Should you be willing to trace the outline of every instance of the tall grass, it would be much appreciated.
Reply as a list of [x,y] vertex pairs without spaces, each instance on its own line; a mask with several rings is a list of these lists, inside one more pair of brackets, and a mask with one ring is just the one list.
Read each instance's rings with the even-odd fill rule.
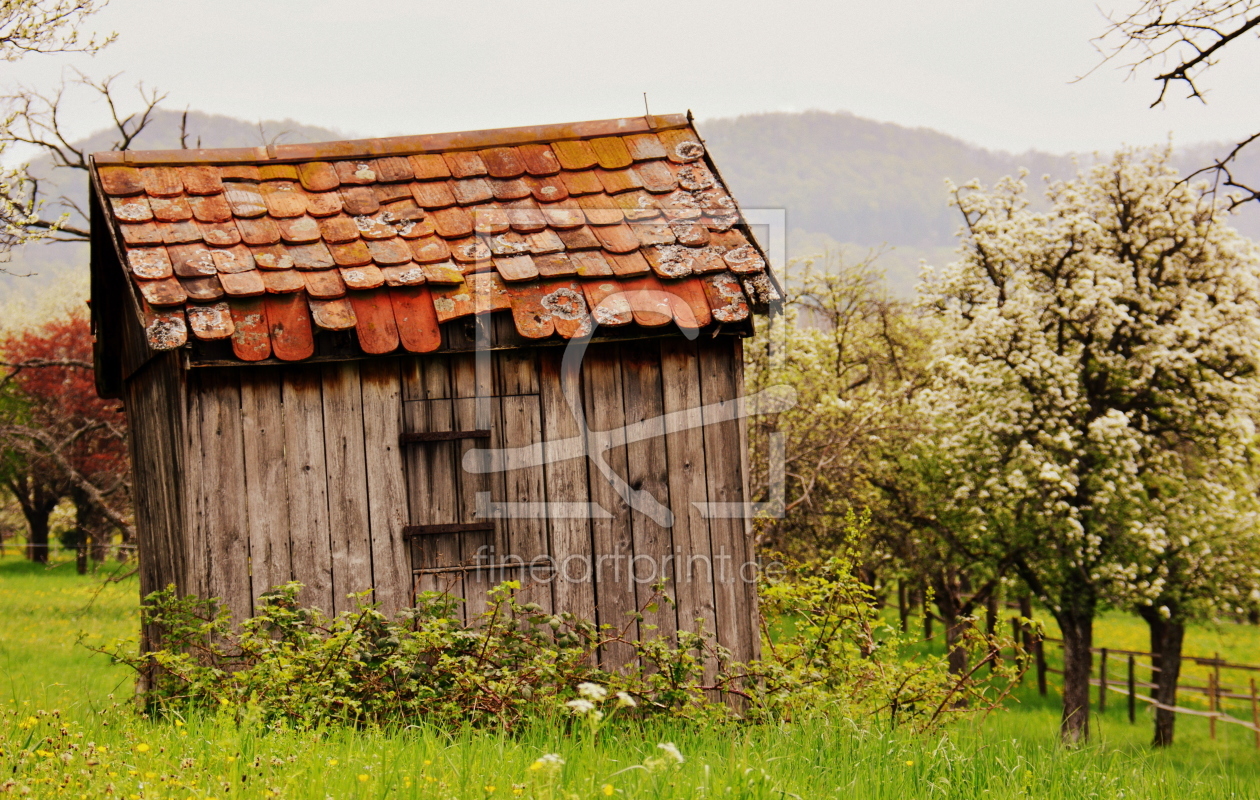
[[[668,721],[610,725],[591,738],[556,716],[509,735],[493,730],[449,732],[427,728],[301,732],[235,724],[235,708],[204,717],[158,722],[138,719],[131,710],[129,674],[74,643],[82,631],[92,643],[135,634],[136,585],[132,579],[100,589],[100,580],[75,576],[68,565],[47,571],[12,560],[0,561],[0,663],[5,687],[0,700],[0,788],[33,797],[179,798],[589,798],[932,798],[1204,798],[1260,796],[1260,759],[1240,735],[1210,743],[1190,725],[1180,726],[1178,747],[1158,754],[1147,749],[1148,725],[1129,726],[1119,702],[1099,721],[1093,744],[1070,752],[1056,746],[1057,697],[1039,698],[1031,687],[1022,688],[1010,710],[950,728],[943,736],[918,737],[821,716],[776,726],[703,727]],[[670,767],[661,743],[675,744],[685,761]],[[554,773],[537,759],[552,752],[565,762]]]

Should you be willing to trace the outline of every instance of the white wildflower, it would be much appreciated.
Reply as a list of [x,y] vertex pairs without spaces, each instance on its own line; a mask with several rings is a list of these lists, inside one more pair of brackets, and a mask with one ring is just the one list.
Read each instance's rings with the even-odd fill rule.
[[672,743],[661,743],[656,746],[665,753],[667,757],[673,760],[676,764],[680,764],[684,763],[684,758],[676,745]]
[[589,682],[584,682],[577,685],[577,691],[580,696],[594,702],[601,702],[606,698],[608,693],[605,688],[597,684]]

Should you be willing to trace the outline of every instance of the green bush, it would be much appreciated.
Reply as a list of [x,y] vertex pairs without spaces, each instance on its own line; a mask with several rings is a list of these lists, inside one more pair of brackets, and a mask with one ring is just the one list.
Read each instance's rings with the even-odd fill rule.
[[[160,634],[161,647],[143,654],[119,644],[104,651],[146,676],[144,702],[156,714],[210,708],[233,711],[239,718],[304,727],[330,723],[361,725],[435,724],[512,727],[525,719],[562,714],[598,729],[612,712],[633,716],[778,720],[823,712],[893,727],[932,728],[951,717],[991,708],[1002,696],[1023,659],[1000,661],[1000,649],[1014,644],[973,633],[966,643],[976,651],[969,674],[950,675],[943,657],[918,654],[881,617],[868,589],[854,577],[851,559],[844,557],[787,567],[784,575],[761,584],[763,658],[739,664],[705,632],[627,641],[625,632],[517,602],[515,581],[493,589],[486,612],[468,626],[456,619],[456,599],[424,592],[413,607],[390,619],[361,595],[358,610],[331,617],[296,602],[301,585],[292,582],[262,597],[261,613],[235,626],[216,601],[177,596],[172,587],[145,598],[143,621]],[[615,670],[600,669],[599,653],[613,642],[628,646],[636,656],[632,665]],[[659,589],[654,603],[670,601]]]

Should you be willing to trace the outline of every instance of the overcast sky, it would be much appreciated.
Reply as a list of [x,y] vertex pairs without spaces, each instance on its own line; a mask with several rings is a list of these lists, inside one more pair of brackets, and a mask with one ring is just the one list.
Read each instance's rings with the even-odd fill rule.
[[[120,33],[119,41],[97,56],[34,56],[3,68],[4,82],[48,89],[71,65],[98,77],[118,71],[170,92],[169,104],[252,119],[289,118],[370,137],[640,115],[646,90],[654,114],[691,110],[701,119],[767,111],[842,110],[878,120],[931,127],[983,146],[1008,150],[1086,151],[1165,141],[1171,131],[1177,143],[1226,140],[1260,129],[1260,108],[1253,102],[1260,73],[1260,43],[1247,42],[1211,75],[1209,105],[1177,99],[1151,110],[1156,85],[1147,78],[1125,81],[1125,73],[1109,66],[1074,84],[1100,60],[1089,40],[1104,30],[1102,11],[1092,0],[838,0],[822,2],[528,0],[524,2],[428,2],[424,0],[114,0],[91,24]],[[99,118],[84,114],[74,120],[83,133],[101,127]],[[1103,8],[1133,8],[1138,0],[1104,0]]]

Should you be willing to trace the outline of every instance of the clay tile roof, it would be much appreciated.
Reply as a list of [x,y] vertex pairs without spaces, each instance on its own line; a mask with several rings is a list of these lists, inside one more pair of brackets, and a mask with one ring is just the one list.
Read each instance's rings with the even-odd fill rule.
[[743,322],[779,299],[777,286],[688,115],[671,115],[470,132],[250,148],[106,152],[91,156],[94,187],[153,350],[173,349],[195,340],[229,342],[236,360],[299,360],[313,357],[320,331],[353,331],[363,353],[428,352],[441,346],[440,324],[485,310],[510,312],[519,333],[528,339],[580,337],[598,325],[694,328]]

